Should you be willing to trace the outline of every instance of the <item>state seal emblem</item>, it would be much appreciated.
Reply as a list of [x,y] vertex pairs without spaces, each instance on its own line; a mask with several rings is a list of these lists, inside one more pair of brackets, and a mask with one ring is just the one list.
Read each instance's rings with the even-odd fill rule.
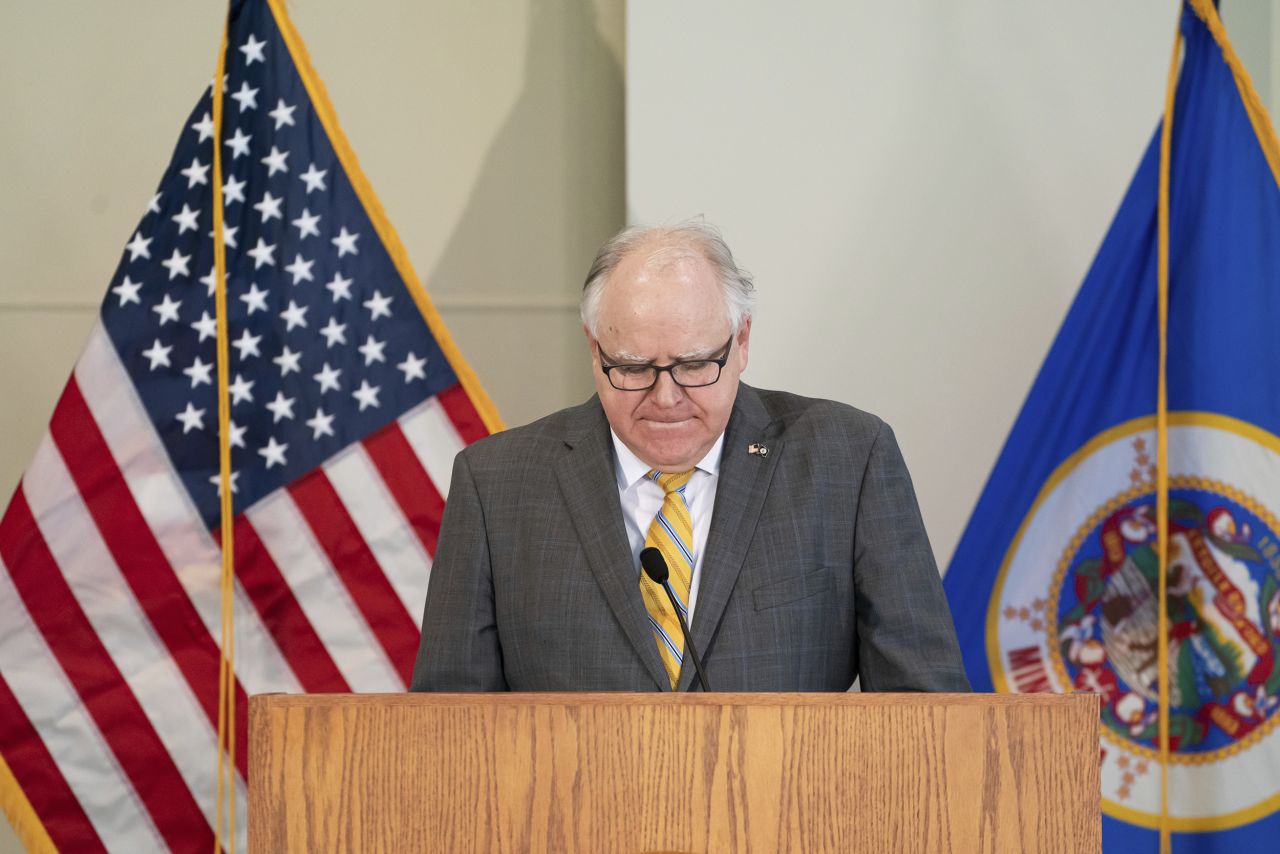
[[[1280,463],[1280,439],[1245,422],[1205,413],[1169,414],[1169,556],[1167,590],[1170,732],[1170,811],[1175,831],[1199,831],[1234,827],[1280,809],[1280,768],[1266,761],[1280,736]],[[987,650],[995,686],[1000,691],[1087,691],[1101,695],[1103,812],[1131,823],[1155,828],[1159,812],[1158,728],[1158,564],[1156,538],[1154,417],[1125,423],[1094,438],[1064,462],[1046,482],[1006,553],[987,611]]]

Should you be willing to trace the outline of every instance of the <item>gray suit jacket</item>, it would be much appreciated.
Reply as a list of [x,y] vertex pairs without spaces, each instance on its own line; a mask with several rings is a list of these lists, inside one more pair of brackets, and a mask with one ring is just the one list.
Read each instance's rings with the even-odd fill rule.
[[[864,691],[968,691],[951,618],[904,461],[890,428],[878,418],[842,404],[742,386],[727,427],[716,498],[691,631],[713,691],[844,691],[860,676]],[[412,684],[413,690],[646,691],[670,689],[645,612],[619,505],[609,427],[598,399],[477,442],[457,456],[427,597],[423,633]],[[688,691],[696,676],[687,655],[678,688]],[[748,454],[747,445],[758,441],[768,446],[766,456]]]

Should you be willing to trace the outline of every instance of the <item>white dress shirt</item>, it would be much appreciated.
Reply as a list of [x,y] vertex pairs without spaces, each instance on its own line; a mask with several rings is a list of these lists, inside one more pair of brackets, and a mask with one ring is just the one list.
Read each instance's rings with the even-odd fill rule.
[[[611,429],[615,455],[615,473],[623,517],[637,575],[641,572],[639,558],[649,528],[662,506],[665,494],[661,485],[645,477],[651,468],[634,455]],[[687,620],[692,626],[705,548],[708,538],[718,483],[718,476],[724,437],[723,433],[699,463],[685,490],[693,527],[695,561],[691,578]]]

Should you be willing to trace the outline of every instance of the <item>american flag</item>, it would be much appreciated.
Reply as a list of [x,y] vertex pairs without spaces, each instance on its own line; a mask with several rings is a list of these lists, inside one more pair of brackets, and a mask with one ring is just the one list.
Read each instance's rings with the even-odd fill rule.
[[277,0],[234,0],[229,15],[222,136],[215,140],[211,86],[185,123],[171,163],[126,247],[88,342],[0,525],[0,796],[23,839],[63,850],[208,850],[214,842],[220,617],[219,489],[212,158],[215,144],[222,151],[236,585],[237,794],[243,816],[246,696],[266,692],[392,692],[405,690],[414,660],[432,556],[455,452],[498,425],[491,407],[452,345],[347,144],[303,47]]

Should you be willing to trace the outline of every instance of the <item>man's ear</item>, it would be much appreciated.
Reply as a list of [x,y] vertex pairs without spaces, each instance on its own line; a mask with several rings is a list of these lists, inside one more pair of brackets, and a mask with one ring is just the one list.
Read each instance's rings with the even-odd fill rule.
[[743,320],[736,337],[740,354],[739,357],[740,361],[739,372],[745,371],[748,362],[749,344],[749,340],[751,328],[752,318],[748,316]]

